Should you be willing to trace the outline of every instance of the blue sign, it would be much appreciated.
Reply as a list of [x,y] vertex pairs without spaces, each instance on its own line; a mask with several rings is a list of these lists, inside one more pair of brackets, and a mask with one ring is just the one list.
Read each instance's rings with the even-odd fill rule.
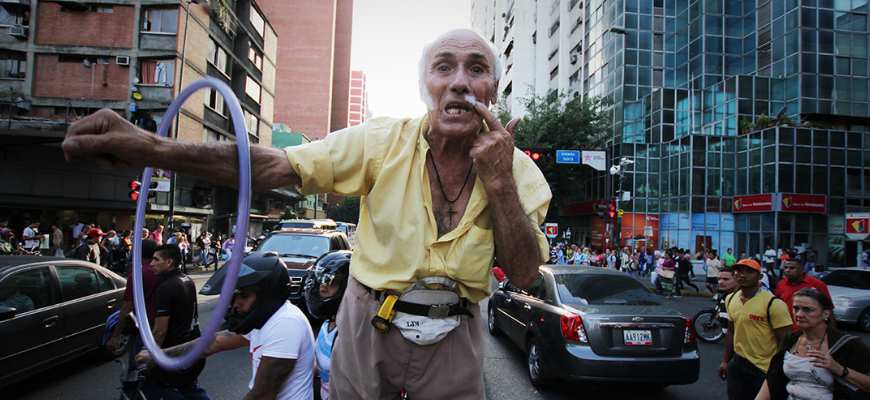
[[557,158],[556,163],[561,163],[580,164],[580,151],[576,150],[556,150],[556,154]]

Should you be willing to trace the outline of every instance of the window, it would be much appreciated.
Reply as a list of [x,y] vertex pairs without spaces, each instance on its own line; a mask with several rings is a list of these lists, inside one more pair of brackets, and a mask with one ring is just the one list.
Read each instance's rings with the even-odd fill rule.
[[562,302],[567,304],[590,305],[615,305],[619,306],[644,305],[654,306],[663,304],[659,298],[644,287],[642,283],[626,275],[594,274],[567,273],[555,275],[556,287]]
[[222,115],[225,115],[225,103],[223,98],[221,94],[217,91],[207,87],[206,91],[205,102],[204,100],[205,105],[212,109],[216,112]]
[[89,13],[90,12],[105,13],[113,13],[113,7],[111,6],[92,6],[88,8]]
[[145,10],[142,20],[142,31],[156,33],[177,33],[178,14],[178,10]]
[[88,267],[72,266],[57,266],[57,273],[60,282],[64,302],[67,301],[99,293],[101,289],[98,279],[94,270]]
[[260,92],[261,88],[259,84],[251,77],[247,75],[246,80],[245,93],[252,99],[258,103],[260,102]]
[[249,50],[248,58],[254,65],[258,70],[262,70],[263,58],[259,51],[252,46],[248,48]]
[[256,9],[251,5],[250,12],[250,17],[249,19],[252,25],[259,35],[260,37],[264,37],[265,33],[265,21]]
[[5,7],[0,7],[0,26],[24,25],[24,12],[20,10],[9,10]]
[[256,115],[251,113],[246,110],[243,110],[243,115],[245,120],[245,124],[247,132],[252,135],[258,137],[259,131],[259,120]]
[[26,60],[19,60],[9,59],[7,60],[0,60],[0,77],[13,78],[24,78],[26,71]]
[[143,60],[140,64],[140,84],[151,84],[171,86],[174,82],[174,61],[162,60]]
[[52,283],[48,268],[43,267],[24,271],[12,274],[8,276],[0,282],[0,307],[12,307],[17,309],[17,314],[41,308],[53,304],[52,293]]
[[227,63],[228,57],[227,52],[211,39],[209,42],[209,50],[207,56],[207,60],[215,66],[221,72],[225,74],[227,73]]

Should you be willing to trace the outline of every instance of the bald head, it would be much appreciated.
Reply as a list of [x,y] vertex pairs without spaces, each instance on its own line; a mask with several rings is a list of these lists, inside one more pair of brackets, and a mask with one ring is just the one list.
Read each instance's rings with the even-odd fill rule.
[[[500,60],[494,48],[482,37],[471,29],[454,29],[443,34],[434,41],[424,46],[419,62],[419,84],[421,97],[428,110],[433,110],[435,106],[433,98],[426,84],[425,75],[430,66],[431,62],[439,55],[442,47],[449,48],[462,48],[474,50],[479,50],[480,56],[484,58],[491,67],[491,71],[494,81],[496,87],[502,76],[502,68]],[[490,99],[480,99],[478,100],[485,101]]]

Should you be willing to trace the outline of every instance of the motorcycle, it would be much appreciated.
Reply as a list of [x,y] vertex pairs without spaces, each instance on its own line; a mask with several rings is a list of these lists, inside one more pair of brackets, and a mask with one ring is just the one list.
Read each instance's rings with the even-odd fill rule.
[[714,308],[704,308],[697,312],[692,319],[696,333],[697,338],[702,341],[708,343],[715,343],[721,340],[725,337],[727,327],[722,326],[718,311]]

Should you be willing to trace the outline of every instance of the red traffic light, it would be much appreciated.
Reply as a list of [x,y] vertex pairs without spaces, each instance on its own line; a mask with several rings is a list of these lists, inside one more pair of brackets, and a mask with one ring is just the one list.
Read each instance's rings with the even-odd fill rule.
[[138,191],[141,186],[141,183],[138,181],[129,181],[128,184],[128,186],[131,190]]
[[140,193],[137,191],[131,191],[130,193],[129,191],[128,197],[132,200],[137,201],[139,197]]
[[539,152],[535,152],[528,150],[524,150],[524,153],[535,161],[539,160],[541,156]]
[[617,215],[616,205],[614,204],[610,204],[608,213],[608,217],[612,219],[616,219]]

